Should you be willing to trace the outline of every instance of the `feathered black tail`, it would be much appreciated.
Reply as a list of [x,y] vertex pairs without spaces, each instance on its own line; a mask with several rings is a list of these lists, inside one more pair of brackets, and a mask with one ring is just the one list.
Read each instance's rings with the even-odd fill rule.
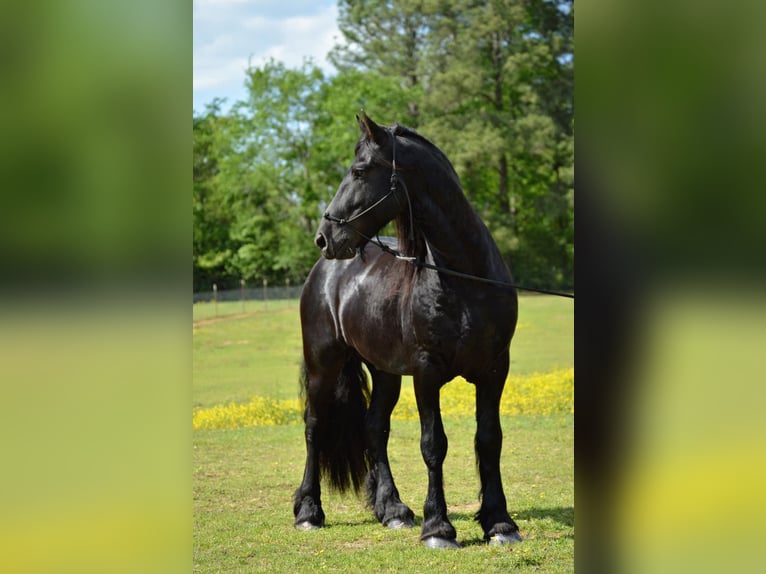
[[[369,385],[359,357],[354,354],[349,357],[337,379],[332,398],[329,404],[315,411],[320,418],[314,436],[314,445],[319,450],[320,476],[326,479],[331,487],[343,493],[351,487],[357,493],[363,484],[368,470],[365,436],[365,419],[370,397]],[[304,366],[302,385],[306,390],[307,378]]]

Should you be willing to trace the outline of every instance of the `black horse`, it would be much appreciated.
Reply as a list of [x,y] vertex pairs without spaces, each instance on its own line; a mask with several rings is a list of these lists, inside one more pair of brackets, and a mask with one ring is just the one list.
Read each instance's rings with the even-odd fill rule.
[[[320,496],[320,476],[338,490],[359,489],[365,477],[369,502],[377,519],[389,528],[414,527],[413,511],[401,501],[389,465],[387,450],[391,414],[400,394],[401,375],[412,374],[421,427],[421,451],[429,474],[421,539],[428,547],[457,548],[455,529],[448,519],[443,486],[443,463],[448,447],[440,412],[440,388],[459,374],[476,386],[476,423],[475,448],[481,484],[481,506],[475,517],[483,528],[485,540],[498,545],[522,540],[508,512],[500,472],[502,434],[499,416],[499,404],[509,366],[509,348],[517,320],[517,298],[515,290],[427,269],[432,265],[501,282],[511,282],[510,274],[488,230],[464,197],[457,173],[443,153],[423,136],[403,126],[380,127],[364,114],[357,119],[362,133],[355,149],[355,159],[328,208],[314,241],[323,254],[309,275],[300,300],[304,355],[305,431],[307,458],[303,480],[294,497],[295,527],[309,530],[325,525]],[[394,220],[398,239],[372,240],[383,226]],[[373,386],[370,394],[362,365],[371,373]]]

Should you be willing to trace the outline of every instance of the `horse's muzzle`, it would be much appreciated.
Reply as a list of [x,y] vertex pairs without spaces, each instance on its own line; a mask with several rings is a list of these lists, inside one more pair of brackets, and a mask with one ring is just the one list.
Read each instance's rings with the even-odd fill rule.
[[319,231],[315,237],[314,242],[316,246],[320,249],[323,257],[327,259],[349,259],[355,256],[356,253],[354,247],[350,246],[347,238],[338,245],[330,234]]

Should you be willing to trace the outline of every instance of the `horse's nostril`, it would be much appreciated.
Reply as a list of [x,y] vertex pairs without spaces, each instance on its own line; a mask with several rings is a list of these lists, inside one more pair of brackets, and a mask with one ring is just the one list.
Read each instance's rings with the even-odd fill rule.
[[322,233],[318,233],[316,237],[315,238],[315,243],[317,247],[321,250],[325,248],[327,244],[326,240]]

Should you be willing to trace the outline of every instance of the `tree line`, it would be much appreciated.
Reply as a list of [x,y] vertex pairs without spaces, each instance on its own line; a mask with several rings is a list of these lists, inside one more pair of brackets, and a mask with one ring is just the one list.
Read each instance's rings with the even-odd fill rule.
[[338,25],[345,39],[328,54],[337,72],[328,75],[310,61],[295,69],[276,61],[246,70],[247,99],[236,102],[224,113],[222,100],[211,101],[204,112],[194,114],[193,239],[194,291],[240,286],[239,282],[301,283],[319,255],[312,240],[323,212],[352,161],[358,129],[353,115],[363,109],[380,124],[400,123],[421,132],[443,150],[460,175],[465,193],[490,229],[517,282],[531,286],[565,288],[573,287],[573,218],[574,122],[573,1],[539,0],[340,0]]

